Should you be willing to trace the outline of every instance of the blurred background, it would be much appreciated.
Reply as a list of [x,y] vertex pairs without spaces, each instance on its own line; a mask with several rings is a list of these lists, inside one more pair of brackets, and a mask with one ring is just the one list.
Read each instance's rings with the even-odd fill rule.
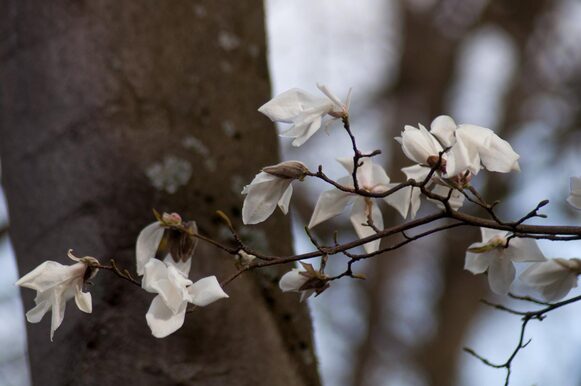
[[[266,0],[267,32],[273,96],[295,86],[318,94],[315,85],[320,81],[342,98],[353,87],[352,126],[362,150],[382,149],[383,153],[375,160],[384,166],[393,181],[404,181],[400,168],[409,164],[394,140],[405,124],[429,124],[438,114],[449,114],[459,123],[471,123],[489,127],[511,143],[521,157],[522,173],[507,175],[481,173],[474,182],[489,201],[502,200],[499,211],[506,218],[518,218],[544,199],[550,200],[543,223],[575,224],[581,217],[565,204],[569,176],[581,174],[581,109],[581,2],[577,0],[528,0],[506,1],[466,0],[357,0]],[[462,269],[466,246],[480,239],[478,230],[461,229],[416,242],[407,248],[361,263],[356,269],[369,277],[364,281],[341,280],[319,297],[310,300],[322,376],[326,386],[389,386],[502,385],[505,371],[492,369],[462,352],[466,345],[495,362],[503,362],[515,347],[520,326],[518,318],[486,308],[478,302],[483,298],[523,308],[527,304],[516,304],[489,294],[485,276],[474,276]],[[581,385],[579,307],[574,305],[551,314],[543,323],[533,323],[527,331],[533,341],[515,360],[511,385]],[[0,214],[0,385],[28,386],[23,312],[14,283],[18,276],[6,231],[9,222],[4,207]],[[302,160],[312,169],[321,163],[333,178],[344,174],[334,158],[350,155],[351,147],[345,134],[338,125],[327,133],[320,132],[298,150],[290,146],[290,141],[281,138],[282,158]],[[296,185],[292,205],[296,253],[313,250],[302,230],[310,217],[317,195],[328,187],[315,182]],[[325,241],[337,229],[342,240],[354,238],[347,215],[316,228],[316,232]],[[550,257],[580,257],[580,243],[541,242],[542,250]],[[383,207],[386,226],[401,221],[393,210]],[[330,271],[341,271],[346,260],[331,258]],[[419,216],[435,209],[428,204],[423,204]],[[527,289],[516,284],[513,293],[527,293]]]

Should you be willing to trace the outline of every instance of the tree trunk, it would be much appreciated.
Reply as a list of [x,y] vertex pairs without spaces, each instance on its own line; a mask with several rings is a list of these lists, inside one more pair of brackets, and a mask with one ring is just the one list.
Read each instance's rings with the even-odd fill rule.
[[[21,275],[48,259],[66,263],[66,249],[73,248],[78,256],[91,255],[106,261],[114,256],[120,265],[134,270],[134,241],[141,228],[154,220],[150,209],[179,212],[187,219],[196,219],[201,233],[216,237],[225,230],[213,212],[220,208],[240,225],[241,189],[262,166],[277,162],[277,145],[274,127],[255,110],[269,98],[262,1],[232,2],[224,0],[166,1],[0,0],[0,115],[2,167],[11,220],[11,233]],[[94,278],[92,315],[84,315],[70,303],[62,326],[56,331],[54,344],[49,341],[49,315],[39,324],[27,325],[32,378],[35,385],[319,385],[308,314],[293,295],[281,295],[276,283],[282,271],[276,269],[243,277],[227,288],[230,298],[188,314],[183,329],[161,341],[151,336],[144,317],[152,296],[104,271]],[[265,225],[245,228],[250,244],[268,252],[289,255],[292,246],[288,219],[277,212]],[[206,245],[199,245],[193,264],[191,279],[214,274],[221,280],[235,271],[232,258]],[[26,310],[32,307],[33,291],[22,291]]]

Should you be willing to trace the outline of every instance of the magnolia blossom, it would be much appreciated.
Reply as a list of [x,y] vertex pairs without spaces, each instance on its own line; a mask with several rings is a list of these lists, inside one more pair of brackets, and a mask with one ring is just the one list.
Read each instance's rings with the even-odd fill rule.
[[[326,127],[334,120],[348,115],[351,91],[350,90],[345,103],[342,103],[340,99],[329,91],[325,85],[316,85],[326,97],[318,97],[296,88],[286,91],[271,100],[257,110],[276,122],[292,123],[291,127],[281,133],[281,136],[293,138],[292,146],[300,146],[305,142],[317,131],[322,127]],[[328,114],[331,119],[323,120]]]
[[144,267],[150,260],[156,257],[161,258],[165,258],[166,263],[170,261],[183,272],[189,273],[191,262],[190,258],[194,252],[198,241],[185,232],[197,233],[197,227],[195,222],[183,222],[181,216],[176,213],[164,213],[159,220],[145,227],[138,236],[136,244],[136,258],[137,272],[140,276],[144,274]]
[[222,289],[215,276],[210,276],[199,280],[194,283],[187,278],[187,273],[183,272],[174,265],[165,263],[156,259],[152,259],[145,265],[142,286],[146,291],[159,294],[153,300],[145,317],[154,337],[161,338],[166,337],[180,328],[183,324],[188,303],[198,306],[205,306],[228,296]]
[[567,295],[571,289],[577,287],[577,278],[581,271],[581,260],[576,258],[568,260],[560,258],[556,258],[543,262],[533,264],[523,272],[520,278],[523,283],[538,290],[546,301],[552,302],[561,299]]
[[[320,195],[307,228],[311,228],[343,212],[348,205],[352,204],[351,222],[358,236],[362,238],[375,234],[374,229],[368,223],[372,223],[376,228],[383,229],[383,218],[375,199],[354,194],[336,189],[332,189],[324,192]],[[357,179],[359,188],[372,193],[382,193],[399,184],[392,183],[382,167],[373,163],[371,159],[367,158],[362,161],[362,165],[357,170]],[[406,187],[384,198],[387,203],[393,207],[406,219],[410,206],[412,191],[411,187]],[[371,253],[379,250],[380,239],[362,245],[366,252]],[[337,159],[350,174],[353,170],[353,159],[349,158]],[[337,180],[342,186],[353,188],[352,176],[347,176]]]
[[63,320],[67,301],[74,297],[77,308],[86,313],[92,313],[92,301],[91,294],[83,291],[84,282],[95,276],[98,270],[90,265],[99,263],[95,258],[87,256],[80,258],[75,257],[69,249],[68,256],[77,263],[70,265],[63,265],[54,261],[46,261],[18,280],[15,285],[36,290],[37,294],[34,300],[36,306],[25,314],[29,323],[38,323],[48,311],[52,311],[50,338],[52,342],[55,330],[61,325]]
[[431,133],[436,136],[443,146],[450,147],[449,160],[446,167],[448,177],[462,174],[468,169],[474,176],[483,167],[490,171],[505,173],[513,171],[520,171],[518,160],[520,156],[516,153],[508,142],[502,139],[490,129],[470,124],[457,125],[451,117],[443,115],[435,118],[431,125]]
[[581,177],[571,177],[570,182],[570,194],[567,200],[569,204],[577,209],[581,209]]
[[320,272],[315,270],[311,264],[301,262],[302,270],[298,268],[294,268],[282,276],[279,282],[279,286],[283,292],[300,292],[301,296],[300,300],[301,302],[313,295],[322,293],[325,289],[329,287],[327,276]]
[[246,195],[243,206],[242,213],[243,222],[246,224],[254,224],[259,223],[267,219],[274,211],[278,205],[283,213],[287,214],[290,201],[293,191],[291,183],[297,179],[302,180],[309,169],[302,162],[296,161],[286,161],[275,165],[266,167],[259,173],[255,177],[250,184],[244,187],[242,194]]
[[546,259],[538,247],[535,239],[519,238],[512,238],[509,243],[507,240],[509,233],[505,231],[501,231],[487,228],[481,228],[482,242],[474,243],[470,245],[466,254],[465,269],[475,274],[479,274],[488,271],[488,280],[492,291],[498,294],[507,294],[512,283],[515,277],[515,269],[514,262],[526,262],[545,261]]

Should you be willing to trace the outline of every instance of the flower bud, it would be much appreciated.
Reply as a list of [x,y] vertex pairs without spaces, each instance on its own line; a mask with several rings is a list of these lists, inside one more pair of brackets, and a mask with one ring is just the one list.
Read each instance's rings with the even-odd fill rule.
[[174,225],[179,225],[182,223],[182,219],[180,215],[179,214],[174,212],[169,214],[164,212],[162,216],[162,221],[164,224],[169,226]]
[[286,161],[276,165],[268,166],[263,168],[262,171],[280,178],[287,179],[297,179],[302,180],[309,171],[307,167],[302,162],[298,161]]

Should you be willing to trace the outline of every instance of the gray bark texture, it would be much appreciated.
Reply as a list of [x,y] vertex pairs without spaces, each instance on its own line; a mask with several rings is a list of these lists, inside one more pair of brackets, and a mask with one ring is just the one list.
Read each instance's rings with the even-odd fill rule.
[[[262,1],[108,0],[0,0],[0,134],[3,176],[11,217],[11,234],[21,275],[48,259],[67,264],[66,251],[72,247],[78,256],[92,255],[107,263],[114,256],[120,265],[134,270],[134,244],[140,229],[154,220],[151,209],[180,212],[185,219],[195,219],[202,234],[226,238],[225,228],[214,212],[221,208],[239,227],[242,201],[240,190],[263,166],[278,162],[276,133],[271,123],[255,111],[269,96]],[[82,314],[71,302],[53,343],[49,342],[49,315],[39,324],[27,324],[33,385],[205,385],[319,385],[307,308],[298,304],[297,295],[281,294],[277,287],[281,268],[246,275],[227,288],[230,298],[188,314],[183,328],[164,340],[152,337],[144,317],[153,296],[105,271],[98,274],[92,287],[93,315]],[[277,212],[266,224],[242,228],[250,244],[269,253],[290,254],[292,245],[288,218]],[[235,271],[231,257],[200,242],[190,277],[194,280],[213,274],[223,279]],[[166,163],[172,166],[174,183],[149,175]],[[34,290],[22,290],[25,309],[33,307]]]

